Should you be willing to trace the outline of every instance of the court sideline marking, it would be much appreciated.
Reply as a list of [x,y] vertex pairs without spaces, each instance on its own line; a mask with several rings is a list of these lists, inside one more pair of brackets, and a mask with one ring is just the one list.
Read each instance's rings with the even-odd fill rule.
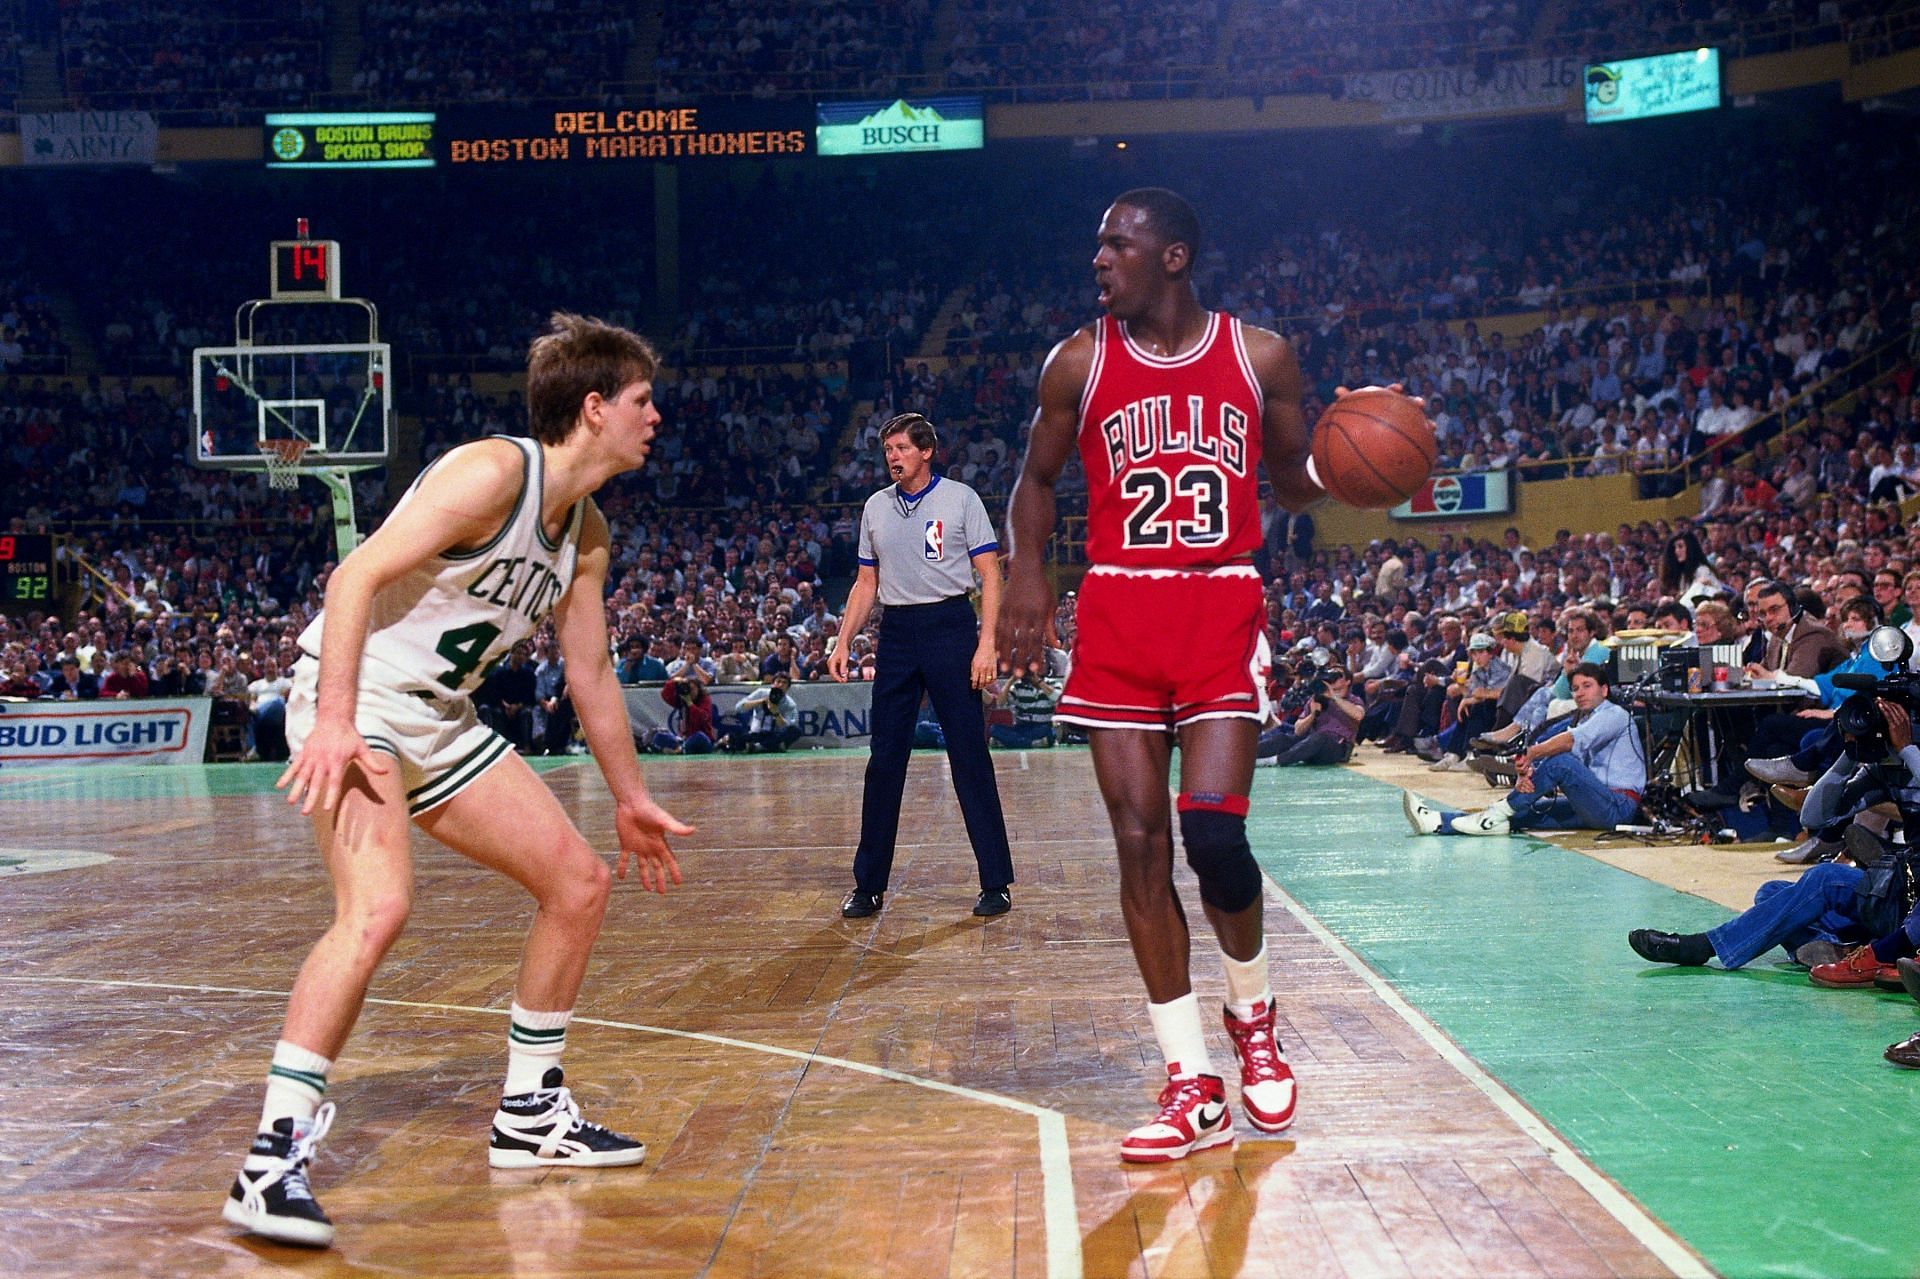
[[1432,1049],[1508,1117],[1547,1154],[1551,1162],[1583,1188],[1610,1215],[1681,1279],[1713,1279],[1715,1274],[1692,1250],[1586,1159],[1517,1096],[1470,1057],[1430,1019],[1416,1008],[1263,869],[1267,890],[1288,913],[1356,975]]
[[[1050,1279],[1073,1279],[1083,1274],[1079,1219],[1073,1191],[1071,1161],[1064,1117],[1057,1111],[1019,1100],[847,1059],[712,1034],[578,1015],[572,1023],[685,1039],[792,1059],[808,1067],[819,1064],[919,1087],[1030,1116],[1036,1123],[1043,1178],[1043,1211],[1047,1240],[1047,1273]],[[0,974],[0,982],[72,985],[289,998],[291,992],[197,984]],[[385,1007],[500,1016],[509,1016],[509,1009],[368,997],[365,1003]]]

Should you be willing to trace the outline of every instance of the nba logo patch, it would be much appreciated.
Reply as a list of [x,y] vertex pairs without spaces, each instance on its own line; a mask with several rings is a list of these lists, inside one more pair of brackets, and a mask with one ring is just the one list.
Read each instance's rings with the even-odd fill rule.
[[924,537],[924,558],[929,561],[939,561],[942,557],[944,534],[944,522],[938,519],[932,519],[925,522]]

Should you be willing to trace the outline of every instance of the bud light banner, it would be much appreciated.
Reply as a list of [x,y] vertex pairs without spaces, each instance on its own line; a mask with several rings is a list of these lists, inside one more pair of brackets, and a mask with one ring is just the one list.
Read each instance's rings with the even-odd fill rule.
[[899,153],[980,149],[984,146],[984,103],[980,95],[946,95],[923,98],[817,104],[817,152],[823,156],[854,156]]
[[0,768],[113,764],[201,763],[204,759],[211,698],[189,698],[169,701],[150,700],[57,702],[37,701],[0,703]]
[[1496,472],[1433,476],[1407,501],[1389,511],[1392,518],[1413,520],[1443,518],[1459,518],[1510,513],[1512,509],[1511,472]]

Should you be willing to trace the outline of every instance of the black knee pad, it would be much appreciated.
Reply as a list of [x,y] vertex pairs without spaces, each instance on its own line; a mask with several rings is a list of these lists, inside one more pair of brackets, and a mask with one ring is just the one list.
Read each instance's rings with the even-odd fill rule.
[[1259,899],[1262,889],[1261,874],[1251,852],[1244,816],[1211,809],[1189,809],[1178,813],[1187,860],[1198,878],[1202,900],[1212,907],[1231,913],[1242,911]]

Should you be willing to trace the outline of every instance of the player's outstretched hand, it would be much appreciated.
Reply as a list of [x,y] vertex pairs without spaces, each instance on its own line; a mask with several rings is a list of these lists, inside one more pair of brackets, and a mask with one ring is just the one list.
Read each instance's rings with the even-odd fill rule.
[[323,811],[332,811],[337,807],[350,768],[357,767],[368,775],[385,775],[390,765],[370,748],[351,722],[331,722],[317,721],[302,749],[275,783],[276,788],[288,790],[288,804],[298,804],[303,815],[312,813],[317,803]]
[[[1384,389],[1391,392],[1405,395],[1404,383],[1394,382],[1383,388],[1376,385],[1372,385],[1356,388],[1351,388],[1344,386],[1336,386],[1336,399],[1352,394],[1358,391],[1371,391]],[[1423,397],[1409,397],[1415,404],[1424,408],[1425,401]]]
[[695,828],[680,821],[649,798],[619,804],[616,809],[616,828],[621,850],[615,873],[619,879],[626,879],[630,861],[637,865],[640,884],[645,889],[664,894],[670,885],[682,883],[679,867],[667,843],[667,836],[681,837],[692,834]]
[[1022,570],[1009,572],[998,620],[996,642],[1000,668],[1016,675],[1028,671],[1044,673],[1046,666],[1046,647],[1054,632],[1055,596],[1043,572]]

